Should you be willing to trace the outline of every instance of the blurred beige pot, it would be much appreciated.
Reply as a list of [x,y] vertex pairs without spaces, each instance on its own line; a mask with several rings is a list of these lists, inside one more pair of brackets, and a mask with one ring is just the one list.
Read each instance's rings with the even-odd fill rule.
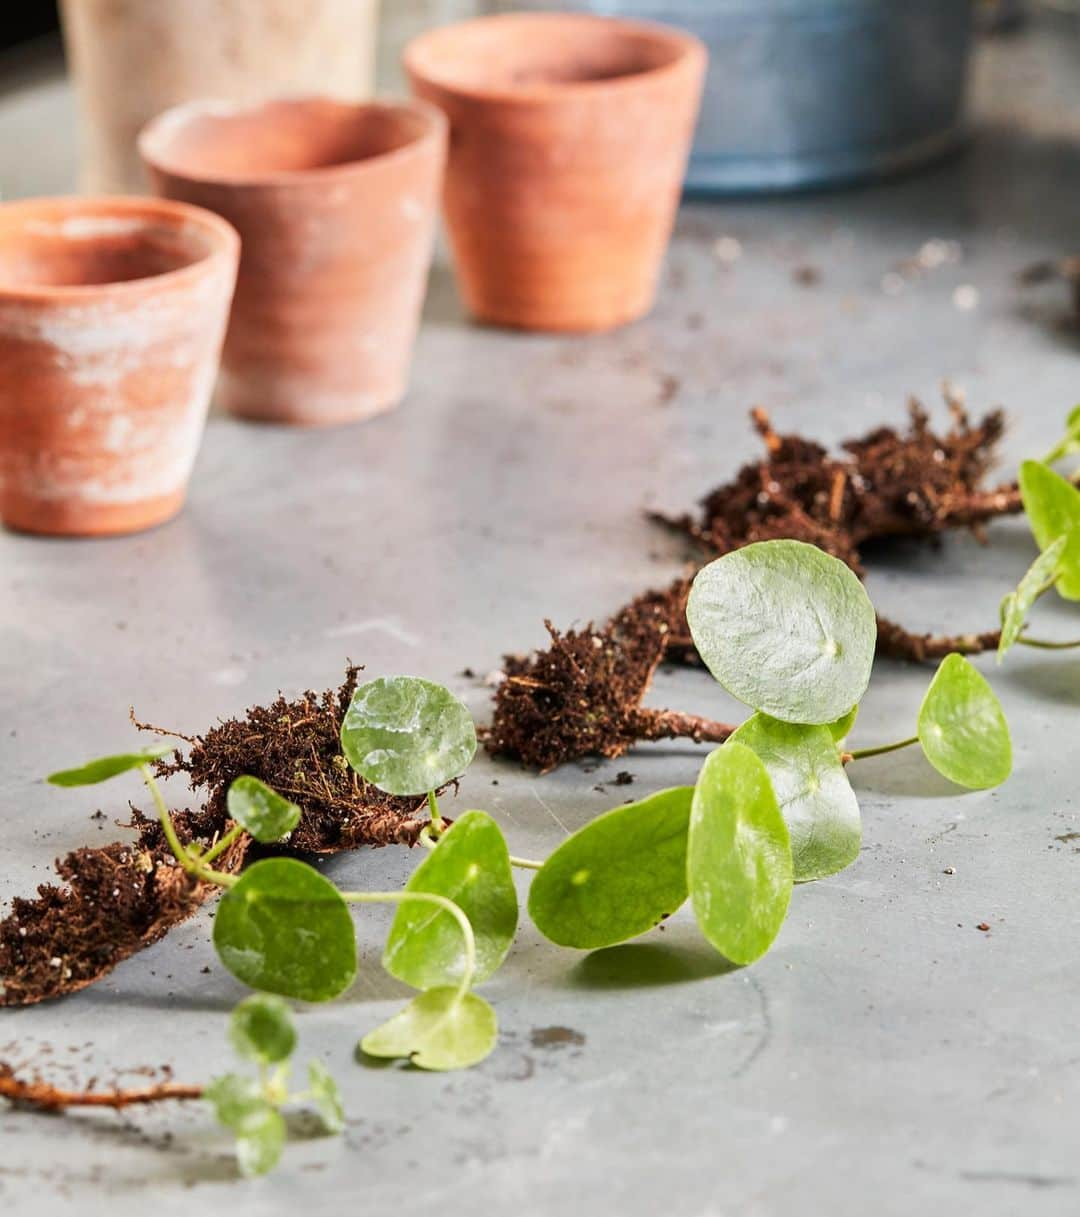
[[369,97],[373,84],[377,0],[62,0],[61,7],[67,52],[77,94],[81,132],[80,188],[89,193],[144,191],[145,179],[136,147],[136,135],[148,120],[175,104],[204,96],[250,103],[276,95],[314,93],[354,100]]

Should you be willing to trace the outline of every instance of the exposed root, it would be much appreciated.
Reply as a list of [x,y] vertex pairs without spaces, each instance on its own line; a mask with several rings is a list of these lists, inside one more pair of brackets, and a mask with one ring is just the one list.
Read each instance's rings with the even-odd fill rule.
[[877,645],[878,653],[888,657],[919,663],[938,661],[952,653],[971,655],[996,650],[1000,641],[1000,629],[982,633],[950,635],[915,634],[879,615]]
[[146,1105],[166,1101],[188,1101],[203,1098],[203,1087],[166,1082],[141,1088],[79,1091],[64,1090],[48,1084],[37,1078],[26,1080],[18,1078],[8,1063],[0,1062],[0,1096],[18,1105],[49,1111],[57,1111],[72,1107],[102,1107],[116,1109],[137,1105]]

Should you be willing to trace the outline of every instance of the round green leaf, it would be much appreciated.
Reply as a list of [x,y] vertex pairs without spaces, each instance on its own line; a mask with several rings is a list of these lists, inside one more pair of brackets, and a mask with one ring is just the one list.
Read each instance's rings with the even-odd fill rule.
[[688,622],[698,653],[720,684],[743,703],[786,722],[824,724],[838,719],[859,702],[868,684],[876,643],[876,616],[862,583],[843,562],[806,543],[784,539],[752,544],[721,557],[700,570],[693,583],[687,609]]
[[789,832],[795,883],[820,879],[844,869],[857,858],[861,843],[861,817],[857,799],[848,778],[832,733],[834,727],[787,724],[758,713],[742,724],[730,738],[751,748],[764,763]]
[[345,1127],[345,1116],[342,1098],[337,1084],[321,1060],[313,1059],[308,1064],[308,1076],[311,1101],[319,1115],[326,1131],[332,1134],[341,1133]]
[[277,1165],[283,1153],[287,1134],[284,1118],[278,1110],[265,1101],[248,1114],[236,1128],[236,1152],[239,1168],[245,1177],[256,1177],[267,1173]]
[[244,1120],[265,1105],[266,1101],[259,1083],[254,1077],[231,1073],[213,1079],[204,1089],[203,1098],[213,1106],[216,1117],[222,1125],[234,1129],[240,1126]]
[[96,784],[128,771],[133,770],[169,755],[176,750],[173,745],[161,745],[137,752],[107,756],[90,761],[80,767],[53,773],[46,779],[49,783],[64,787],[72,787]]
[[350,765],[368,781],[387,793],[398,795],[420,795],[439,788],[462,775],[474,757],[477,745],[474,722],[466,706],[444,687],[422,679],[402,676],[381,678],[356,688],[341,727],[342,748]]
[[857,718],[859,707],[855,706],[846,714],[828,725],[828,729],[834,741],[838,744],[842,744],[850,733]]
[[532,881],[528,901],[529,914],[540,931],[550,940],[562,946],[591,950],[619,943],[648,931],[679,908],[687,897],[686,858],[692,787],[672,788],[600,815],[565,841],[551,854]]
[[1030,460],[1023,463],[1020,470],[1019,481],[1024,508],[1035,539],[1041,550],[1047,550],[1058,538],[1065,537],[1065,543],[1058,560],[1057,588],[1062,597],[1069,600],[1080,600],[1080,491],[1054,471],[1039,462]]
[[390,1058],[410,1058],[415,1065],[428,1070],[443,1071],[467,1068],[488,1056],[495,1046],[497,1039],[497,1023],[495,1012],[487,1002],[473,993],[459,995],[456,989],[445,987],[428,990],[418,996],[403,1010],[387,1022],[366,1035],[361,1043],[362,1050],[370,1056]]
[[310,866],[290,858],[270,858],[254,863],[223,896],[214,920],[214,945],[223,963],[233,975],[250,987],[310,1002],[326,1001],[338,995],[352,983],[356,972],[355,932],[349,910],[336,887]]
[[1022,578],[1014,591],[1003,598],[1000,608],[1001,623],[1002,627],[997,654],[999,663],[1018,639],[1024,627],[1027,616],[1037,599],[1054,584],[1060,559],[1067,542],[1066,536],[1059,536],[1036,558]]
[[690,821],[687,871],[691,901],[700,929],[711,944],[732,963],[747,964],[762,956],[775,940],[786,916],[794,878],[789,834],[763,761],[746,745],[730,741],[707,757],[695,785]]
[[237,778],[230,785],[227,795],[227,808],[229,816],[259,842],[272,843],[285,839],[299,823],[301,810],[297,805],[284,798],[270,787],[255,777],[245,775]]
[[263,994],[255,994],[242,1001],[231,1013],[228,1035],[233,1048],[241,1057],[269,1064],[286,1060],[293,1052],[296,1042],[296,1034],[290,1009],[279,997]]
[[959,785],[974,789],[989,788],[1000,784],[1009,776],[1012,766],[1011,740],[1007,723],[998,699],[987,681],[966,658],[958,654],[951,654],[943,660],[928,689],[919,712],[917,734],[927,759],[943,775]]
[[[456,903],[472,924],[476,947],[476,984],[498,970],[511,946],[517,926],[518,906],[508,850],[502,833],[495,821],[483,811],[467,811],[442,835],[436,847],[411,876],[404,891],[439,895]],[[462,979],[465,963],[462,929],[450,912],[418,900],[402,902],[398,907],[383,956],[383,965],[390,974],[415,988],[427,989],[456,983]]]

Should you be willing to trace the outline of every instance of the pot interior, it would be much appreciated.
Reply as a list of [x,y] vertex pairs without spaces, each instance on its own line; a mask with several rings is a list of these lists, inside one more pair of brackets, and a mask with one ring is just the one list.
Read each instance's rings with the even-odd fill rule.
[[361,163],[400,149],[420,139],[431,130],[431,118],[422,111],[411,107],[380,104],[352,104],[320,98],[271,101],[254,107],[236,107],[226,104],[208,103],[178,108],[150,125],[142,139],[143,157],[160,169],[180,177],[204,181],[249,182]]
[[117,212],[57,208],[40,211],[31,206],[14,205],[9,209],[0,209],[0,290],[102,286],[150,278],[185,268],[207,258],[213,250],[207,235],[191,225],[168,222],[160,217]]
[[541,13],[500,15],[435,30],[415,41],[407,54],[408,67],[418,75],[445,87],[470,93],[527,94],[639,76],[675,64],[686,52],[686,41],[673,32],[584,15]]

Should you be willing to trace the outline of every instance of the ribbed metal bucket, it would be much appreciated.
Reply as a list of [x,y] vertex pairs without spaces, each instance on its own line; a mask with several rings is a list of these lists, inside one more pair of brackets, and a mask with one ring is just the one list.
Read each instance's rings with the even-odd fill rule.
[[687,183],[689,190],[711,193],[773,192],[856,182],[914,167],[943,155],[961,141],[972,24],[972,0],[552,0],[498,1],[504,8],[568,9],[663,22],[690,30],[708,45],[711,65]]

